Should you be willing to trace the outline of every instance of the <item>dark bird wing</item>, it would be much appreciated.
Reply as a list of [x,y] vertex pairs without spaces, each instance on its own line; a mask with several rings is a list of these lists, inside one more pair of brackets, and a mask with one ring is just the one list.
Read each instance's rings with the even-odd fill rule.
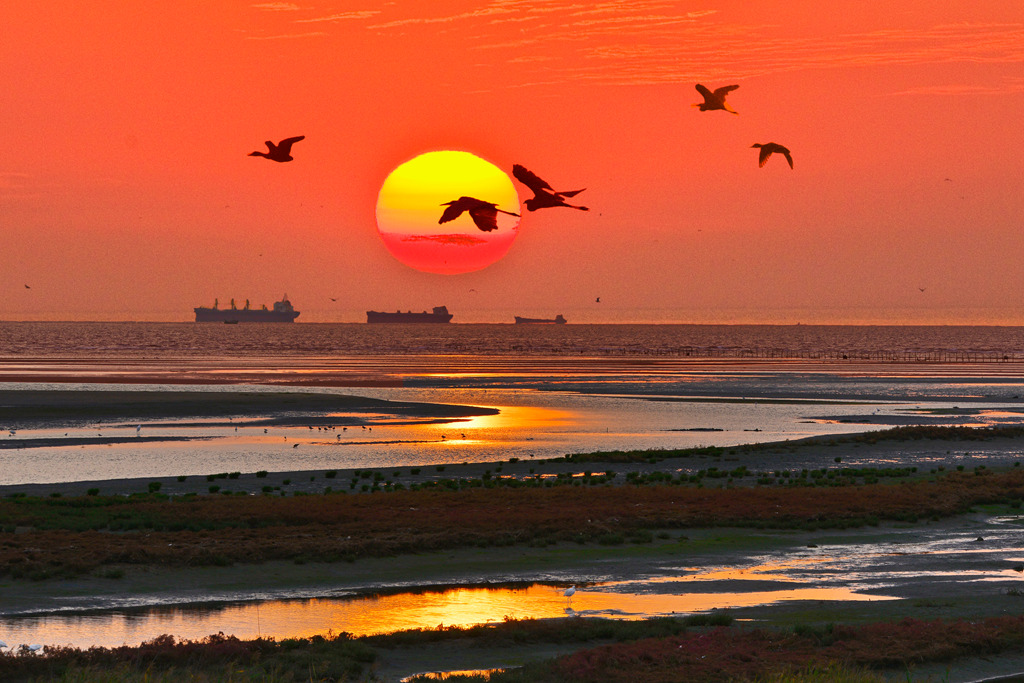
[[697,90],[706,100],[714,96],[713,95],[712,92],[706,87],[699,83],[695,85]]
[[784,155],[791,169],[793,168],[793,162],[790,151],[786,147],[779,146],[777,150],[776,150]]
[[482,231],[489,232],[497,229],[497,210],[492,206],[482,205],[469,209],[470,215],[477,227]]
[[759,154],[759,167],[763,167],[771,155],[772,151],[770,147],[766,146],[761,146]]
[[278,149],[286,153],[289,153],[292,145],[297,142],[302,140],[306,137],[304,136],[300,136],[290,137],[282,140],[277,144]]
[[570,191],[561,191],[556,193],[561,197],[572,197],[578,194],[587,188],[582,188],[582,189]]
[[738,85],[727,85],[729,86],[724,86],[715,90],[714,93],[715,97],[723,98],[730,92],[738,88]]
[[536,194],[541,194],[545,192],[555,193],[548,183],[521,165],[515,164],[513,167],[513,174],[515,178],[528,187]]
[[454,220],[462,214],[465,208],[461,201],[453,201],[445,210],[437,223],[441,224]]

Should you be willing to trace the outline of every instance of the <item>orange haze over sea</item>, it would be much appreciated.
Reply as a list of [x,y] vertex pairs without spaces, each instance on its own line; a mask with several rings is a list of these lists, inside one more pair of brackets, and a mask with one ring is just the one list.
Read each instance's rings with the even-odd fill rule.
[[[1024,11],[1019,0],[984,0],[968,3],[842,1],[828,6],[801,0],[593,3],[564,0],[324,3],[308,2],[127,3],[45,0],[0,6],[3,156],[0,160],[0,320],[192,320],[192,307],[232,299],[270,305],[286,291],[305,322],[363,321],[367,310],[421,310],[444,304],[459,322],[511,322],[513,314],[591,322],[919,323],[1024,324],[1024,191]],[[521,163],[559,189],[587,188],[577,198],[590,212],[555,207],[522,214],[514,244],[492,265],[464,274],[425,273],[396,260],[377,231],[375,208],[384,179],[401,163],[435,150],[465,150],[509,173]],[[727,100],[739,114],[698,110],[696,85],[740,85]],[[299,135],[288,164],[246,155],[269,141]],[[771,141],[791,149],[795,168],[774,157],[761,169],[751,144]],[[521,202],[532,193],[513,180]]]

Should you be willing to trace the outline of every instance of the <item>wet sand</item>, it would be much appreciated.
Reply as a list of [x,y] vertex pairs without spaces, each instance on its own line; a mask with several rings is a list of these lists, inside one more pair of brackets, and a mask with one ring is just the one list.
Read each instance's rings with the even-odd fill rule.
[[[362,413],[387,413],[392,415],[425,418],[443,418],[496,414],[495,409],[441,404],[392,401],[339,394],[292,392],[224,391],[178,391],[156,390],[124,391],[87,390],[77,391],[26,389],[22,390],[0,390],[0,413],[8,429],[44,425],[54,427],[101,422],[130,423],[133,419],[218,418],[264,418],[252,424],[288,424],[287,416],[296,414],[324,416],[335,412]],[[350,424],[360,424],[361,420],[353,419]]]
[[[1024,437],[970,441],[937,439],[895,440],[869,444],[847,438],[859,434],[853,431],[845,435],[818,436],[764,444],[757,450],[723,448],[718,455],[705,453],[655,462],[574,462],[562,458],[437,465],[432,464],[368,469],[349,468],[281,471],[261,473],[249,472],[228,473],[217,470],[214,463],[206,476],[148,477],[67,482],[0,485],[0,496],[20,493],[37,496],[77,496],[95,488],[102,495],[127,495],[149,491],[151,483],[160,483],[159,492],[166,495],[209,494],[211,484],[219,485],[218,495],[224,491],[259,494],[268,486],[287,495],[324,493],[329,486],[332,491],[363,492],[363,485],[374,481],[363,474],[380,475],[382,480],[405,486],[453,478],[478,479],[486,474],[518,478],[616,472],[615,484],[626,484],[625,474],[631,472],[680,472],[713,467],[734,469],[744,465],[754,478],[758,472],[843,467],[861,467],[863,462],[885,462],[887,467],[917,467],[923,474],[935,469],[974,468],[980,462],[989,467],[1013,467],[1024,460]],[[96,444],[136,442],[136,437],[95,437],[87,440]],[[318,445],[342,448],[349,446],[326,438]],[[65,439],[40,439],[46,445],[68,445]]]

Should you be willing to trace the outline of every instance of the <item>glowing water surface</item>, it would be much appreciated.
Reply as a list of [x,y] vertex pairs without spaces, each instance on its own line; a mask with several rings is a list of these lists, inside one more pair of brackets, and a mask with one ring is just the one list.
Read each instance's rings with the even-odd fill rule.
[[[357,635],[446,626],[468,626],[515,619],[579,616],[631,619],[687,614],[796,601],[865,601],[938,596],[998,594],[1024,586],[1020,541],[1021,517],[980,517],[949,525],[830,532],[828,547],[795,546],[739,558],[725,554],[665,556],[645,562],[641,571],[634,562],[618,565],[604,561],[587,570],[561,570],[542,582],[514,587],[453,587],[410,591],[399,589],[353,595],[348,588],[334,592],[327,586],[303,599],[280,599],[280,594],[233,590],[210,595],[210,603],[85,612],[69,610],[39,614],[6,615],[0,619],[0,638],[11,644],[34,643],[113,646],[138,643],[166,633],[191,640],[219,632],[245,638],[264,636],[283,638],[345,632]],[[570,600],[562,594],[570,582],[578,586]]]
[[[654,401],[636,397],[587,395],[518,389],[376,389],[357,392],[372,398],[495,407],[500,413],[441,422],[363,413],[327,416],[339,420],[329,431],[300,425],[262,426],[238,417],[233,420],[161,420],[55,428],[23,428],[2,436],[5,448],[0,449],[0,485],[207,474],[223,471],[252,472],[411,466],[558,457],[571,453],[605,450],[728,445],[881,428],[808,419],[816,413],[861,414],[876,404],[823,404],[756,402]],[[35,439],[94,439],[120,436],[122,443],[91,443],[19,448]],[[148,442],[149,437],[172,439]],[[110,389],[124,389],[126,385],[111,385]]]
[[360,635],[443,626],[464,627],[512,619],[588,616],[629,619],[686,614],[728,607],[743,607],[797,600],[873,600],[892,599],[884,596],[861,594],[847,588],[803,587],[747,592],[698,593],[616,593],[601,585],[579,589],[570,601],[563,594],[564,587],[537,584],[523,588],[458,588],[439,592],[407,593],[363,597],[251,602],[217,607],[179,607],[127,612],[57,615],[0,620],[0,632],[8,643],[70,644],[79,647],[136,644],[168,632],[180,638],[197,639],[219,631],[244,639],[270,636],[278,639],[344,632]]

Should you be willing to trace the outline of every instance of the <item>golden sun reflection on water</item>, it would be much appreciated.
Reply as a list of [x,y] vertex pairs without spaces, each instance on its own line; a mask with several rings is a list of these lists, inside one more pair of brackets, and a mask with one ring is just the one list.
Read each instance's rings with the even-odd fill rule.
[[473,416],[459,422],[455,425],[438,425],[439,430],[466,432],[468,436],[474,436],[473,432],[516,430],[528,430],[533,429],[539,432],[572,425],[578,421],[578,416],[570,411],[530,406],[483,406],[499,409],[499,414]]
[[218,631],[245,639],[262,636],[282,639],[345,632],[358,636],[412,629],[431,629],[441,626],[465,627],[512,619],[594,616],[624,619],[638,619],[799,600],[823,600],[861,601],[897,599],[887,596],[861,594],[846,588],[811,587],[742,592],[647,593],[615,592],[604,590],[610,586],[579,587],[571,600],[563,596],[564,587],[536,585],[523,588],[460,588],[442,591],[345,598],[271,601],[231,605],[221,608],[188,609],[166,608],[140,613],[114,613],[79,615],[58,615],[26,619],[0,620],[7,642],[37,642],[85,647],[136,644],[168,632],[183,639],[199,639]]
[[[260,605],[262,635],[272,634],[278,637],[308,637],[329,630],[364,635],[412,629],[430,629],[442,626],[466,627],[509,619],[551,618],[575,615],[600,616],[626,619],[697,612],[794,600],[832,600],[855,601],[893,599],[884,596],[864,595],[845,588],[796,588],[780,590],[668,594],[650,593],[622,593],[579,588],[571,600],[564,597],[562,588],[542,585],[535,585],[525,588],[460,588],[439,592],[374,596],[343,600],[319,599],[265,603]],[[253,605],[230,609],[254,610]]]

